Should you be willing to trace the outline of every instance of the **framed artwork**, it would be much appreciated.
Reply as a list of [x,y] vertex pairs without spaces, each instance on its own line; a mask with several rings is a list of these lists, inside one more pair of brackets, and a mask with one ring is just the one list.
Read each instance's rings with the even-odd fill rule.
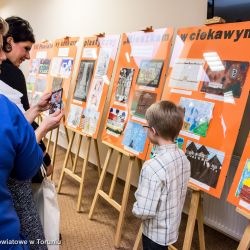
[[74,99],[82,101],[86,101],[87,99],[87,97],[93,73],[95,61],[86,60],[82,60],[80,64],[79,70],[76,82],[76,86],[75,88],[73,100]]
[[143,118],[145,118],[145,114],[147,109],[154,103],[156,102],[157,95],[158,94],[149,92],[143,91],[135,91],[134,94],[131,107],[131,114],[138,117]]
[[130,91],[133,78],[134,72],[135,70],[131,68],[121,68],[118,82],[117,87],[115,94],[115,100],[122,103],[127,103]]
[[51,60],[49,59],[41,59],[39,67],[39,74],[48,74]]
[[54,77],[53,79],[52,86],[52,91],[55,91],[62,88],[63,78],[58,77]]
[[208,67],[206,71],[204,82],[202,84],[201,92],[205,92],[211,94],[219,95],[223,96],[226,95],[230,95],[236,98],[240,98],[243,85],[244,85],[247,73],[249,66],[249,62],[231,61],[225,60],[220,62],[222,63],[220,70],[209,65],[208,61]]
[[148,87],[153,87],[157,88],[159,84],[162,70],[164,61],[160,60],[142,60],[140,66],[138,75],[136,83],[139,85],[150,86]]
[[184,109],[185,111],[184,122],[182,130],[193,133],[200,136],[206,137],[206,136],[210,121],[212,119],[212,115],[214,106],[214,103],[210,102],[181,97],[180,100],[180,104]]
[[221,168],[224,160],[225,154],[225,153],[203,145],[189,141],[187,142],[186,151],[186,155],[189,161],[190,161],[191,169],[191,183],[193,178],[194,179],[199,182],[215,189],[221,172]]
[[55,111],[59,109],[60,111],[62,107],[62,100],[63,88],[62,88],[60,89],[59,89],[53,92],[52,93],[50,102],[49,113],[50,114],[54,113]]
[[106,126],[107,133],[116,137],[119,137],[122,133],[123,132],[127,116],[127,112],[123,110],[121,110],[111,107],[109,113],[107,121]]
[[65,78],[69,78],[70,77],[73,66],[73,58],[63,58],[61,64],[60,69],[60,73],[61,77]]
[[136,152],[143,152],[146,141],[147,136],[147,132],[146,132],[141,124],[130,121],[127,124],[124,134],[122,144],[129,149]]
[[30,91],[31,93],[34,89],[35,84],[36,80],[36,77],[33,75],[29,75],[26,82],[27,89],[28,93]]

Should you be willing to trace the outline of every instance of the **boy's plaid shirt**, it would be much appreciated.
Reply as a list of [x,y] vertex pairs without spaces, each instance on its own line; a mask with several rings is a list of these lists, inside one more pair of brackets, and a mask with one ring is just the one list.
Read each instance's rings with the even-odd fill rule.
[[156,150],[156,157],[145,162],[142,168],[139,181],[138,188],[135,194],[136,200],[133,207],[133,211],[134,215],[143,220],[143,234],[155,242],[161,245],[169,245],[177,241],[179,225],[180,225],[181,215],[185,199],[190,173],[190,164],[183,151],[179,149],[176,144],[165,144],[167,145],[158,146]]

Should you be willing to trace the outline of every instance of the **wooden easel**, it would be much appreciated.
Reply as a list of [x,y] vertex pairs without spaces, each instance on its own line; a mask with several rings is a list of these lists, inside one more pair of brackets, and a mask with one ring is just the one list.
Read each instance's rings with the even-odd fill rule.
[[192,191],[191,203],[190,204],[188,219],[187,224],[184,241],[182,250],[190,250],[193,237],[194,229],[196,220],[197,218],[198,226],[199,244],[201,250],[205,250],[205,246],[204,227],[203,204],[202,195],[202,191],[191,184],[187,185]]
[[250,246],[250,214],[243,210],[239,208],[236,208],[236,211],[240,214],[245,217],[249,220],[249,222],[245,230],[241,240],[237,249],[238,250],[248,250]]
[[[132,167],[134,163],[136,158],[134,155],[127,152],[115,146],[103,141],[103,143],[109,147],[105,161],[103,166],[102,171],[95,194],[90,210],[89,215],[89,219],[92,219],[94,211],[97,201],[100,195],[104,199],[113,207],[119,212],[119,217],[117,226],[115,234],[115,238],[114,243],[115,247],[119,248],[120,245],[122,228],[124,221],[130,187],[130,183],[132,171]],[[129,157],[129,161],[127,171],[124,190],[121,204],[117,203],[113,198],[113,194],[118,174],[120,168],[123,155]],[[115,167],[111,185],[110,189],[108,194],[104,192],[102,188],[112,154],[114,150],[118,151],[118,155]],[[139,167],[143,166],[141,160],[137,158]]]
[[[46,152],[49,152],[51,141],[52,143],[52,137],[53,131],[56,131],[56,136],[53,146],[51,158],[51,162],[52,166],[54,166],[56,155],[57,146],[58,142],[59,131],[59,127],[54,130],[50,131],[49,139],[48,139],[46,147]],[[66,136],[67,141],[69,144],[69,137],[67,128],[64,125],[64,128]],[[53,171],[51,175],[51,181],[53,178],[54,168]],[[73,166],[73,160],[71,155],[71,160]]]
[[[74,130],[72,130],[73,133],[68,146],[63,166],[58,185],[58,193],[60,193],[61,187],[65,172],[67,174],[75,180],[80,183],[80,186],[78,195],[77,208],[77,212],[80,212],[81,208],[83,191],[83,187],[84,183],[86,170],[88,162],[90,151],[91,140],[93,140],[96,154],[97,163],[99,176],[100,176],[101,169],[100,166],[101,166],[99,152],[97,141],[97,139],[94,139],[88,136],[85,136],[87,140],[86,145],[86,156],[83,163],[82,171],[81,176],[79,176],[75,173],[81,145],[83,135],[79,133],[78,131]],[[78,132],[79,135],[79,137],[77,145],[77,151],[74,158],[74,161],[72,169],[67,168],[68,159],[71,152],[72,147],[75,136]]]

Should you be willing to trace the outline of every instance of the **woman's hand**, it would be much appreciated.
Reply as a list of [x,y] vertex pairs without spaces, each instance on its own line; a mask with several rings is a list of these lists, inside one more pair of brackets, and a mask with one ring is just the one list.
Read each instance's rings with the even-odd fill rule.
[[40,125],[36,130],[35,132],[36,136],[37,142],[41,142],[39,141],[45,136],[48,131],[52,130],[60,125],[60,122],[64,114],[61,110],[57,110],[52,114],[43,119],[42,123]]

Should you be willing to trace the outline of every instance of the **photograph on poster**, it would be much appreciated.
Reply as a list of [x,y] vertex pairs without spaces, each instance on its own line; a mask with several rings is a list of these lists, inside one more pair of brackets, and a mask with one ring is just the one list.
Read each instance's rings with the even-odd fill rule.
[[89,97],[87,104],[87,107],[90,108],[97,110],[99,110],[98,109],[100,102],[103,90],[104,81],[101,79],[94,79],[93,84],[92,84],[90,92]]
[[213,67],[208,65],[202,85],[201,92],[223,96],[227,96],[229,95],[235,98],[240,98],[241,94],[242,88],[245,82],[246,76],[249,66],[249,62],[229,61],[221,61],[221,71]]
[[152,87],[157,88],[159,84],[162,70],[164,61],[160,60],[142,60],[140,64],[139,72],[137,78],[136,82],[138,85],[142,85]]
[[99,115],[100,113],[94,110],[93,110],[86,108],[85,110],[84,108],[81,114],[80,127],[84,133],[92,135],[93,134],[96,132],[97,122],[98,124]]
[[181,96],[180,103],[180,104],[185,110],[184,122],[182,130],[204,137],[206,137],[206,136],[210,121],[212,119],[212,115],[214,106],[214,104],[215,103],[198,100],[182,97]]
[[62,62],[62,57],[54,57],[52,60],[51,64],[50,73],[53,76],[57,76],[59,75]]
[[50,102],[49,113],[50,114],[54,113],[55,111],[59,109],[60,111],[62,107],[62,100],[63,88],[62,88],[60,89],[59,89],[53,92],[52,93]]
[[176,59],[175,64],[174,64],[170,78],[169,85],[171,87],[184,89],[189,90],[193,90],[197,91],[199,87],[199,83],[202,79],[202,75],[204,75],[204,71],[203,67],[204,63],[204,60],[194,59]]
[[51,60],[49,59],[41,59],[39,67],[39,74],[48,74]]
[[68,125],[74,128],[78,127],[80,125],[80,121],[82,112],[82,107],[80,106],[76,106],[78,105],[71,104],[70,107],[69,116],[68,114],[67,123]]
[[189,161],[190,161],[191,169],[191,178],[192,178],[213,188],[216,188],[217,184],[220,174],[225,155],[226,154],[222,152],[206,146],[198,144],[191,141],[188,141],[186,147],[186,155]]
[[238,187],[236,193],[236,197],[238,197],[242,200],[246,202],[250,205],[250,159],[247,159],[242,174]]
[[107,134],[114,135],[112,136],[118,137],[121,135],[124,129],[125,124],[127,116],[127,112],[122,110],[116,109],[111,107],[109,113],[107,121],[106,128]]
[[115,95],[115,100],[122,103],[127,103],[133,78],[133,75],[135,70],[131,68],[121,68],[118,82]]
[[125,129],[124,136],[122,143],[122,144],[128,148],[132,149],[134,151],[139,152],[143,152],[146,141],[147,136],[147,132],[144,129],[142,125],[131,121],[129,121]]
[[63,58],[61,63],[60,72],[60,76],[64,78],[68,78],[70,77],[73,66],[73,58]]
[[76,86],[75,88],[73,100],[74,99],[81,101],[86,101],[93,73],[95,61],[86,60],[82,60],[80,64],[79,70],[76,82]]
[[131,109],[131,113],[134,117],[135,116],[142,118],[145,118],[145,114],[147,109],[151,106],[151,104],[155,103],[156,101],[157,94],[155,93],[148,92],[144,91],[135,91],[134,94],[132,101]]
[[31,66],[29,72],[30,75],[36,75],[38,73],[39,69],[40,61],[42,59],[32,59],[31,62]]
[[98,59],[96,67],[96,71],[95,76],[100,78],[106,75],[107,75],[108,68],[110,60],[112,49],[113,48],[101,48],[99,52]]
[[45,91],[46,87],[46,79],[42,78],[37,78],[34,86],[34,91],[37,92],[43,93]]
[[62,88],[63,78],[58,77],[54,77],[53,79],[52,86],[52,91],[55,91]]

